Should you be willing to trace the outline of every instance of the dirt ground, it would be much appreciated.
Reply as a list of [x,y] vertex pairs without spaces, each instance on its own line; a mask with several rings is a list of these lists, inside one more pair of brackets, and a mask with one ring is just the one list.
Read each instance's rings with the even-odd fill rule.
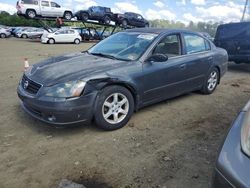
[[198,92],[192,93],[145,108],[134,114],[128,125],[122,129],[112,132],[105,132],[92,125],[78,127],[54,128],[31,118],[22,111],[16,92],[18,82],[22,75],[23,65],[23,58],[27,57],[31,64],[50,56],[88,49],[92,44],[70,45],[46,45],[31,41],[11,38],[0,40],[0,143],[0,188],[45,188],[52,188],[57,187],[61,179],[66,178],[85,185],[89,188],[96,187],[122,187],[127,188],[131,187],[200,188],[210,188],[214,164],[218,149],[232,122],[240,110],[250,98],[250,65],[237,65],[230,63],[229,70],[214,94],[208,96],[202,95]]

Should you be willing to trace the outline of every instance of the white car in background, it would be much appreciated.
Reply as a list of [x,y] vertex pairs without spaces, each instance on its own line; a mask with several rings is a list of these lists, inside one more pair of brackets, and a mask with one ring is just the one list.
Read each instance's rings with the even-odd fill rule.
[[71,29],[61,29],[52,33],[46,32],[45,31],[41,38],[41,42],[44,43],[52,44],[59,43],[70,43],[81,44],[79,43],[83,40],[82,39],[78,31]]
[[18,38],[30,38],[36,35],[41,35],[41,37],[44,32],[44,29],[38,28],[28,28],[30,29],[26,29],[22,30],[16,34]]
[[0,28],[0,38],[6,38],[11,36],[11,32],[8,30],[4,28]]
[[73,16],[72,10],[67,8],[62,7],[58,4],[57,3],[50,0],[18,0],[16,6],[18,15],[23,15],[27,17],[28,18],[34,18],[38,16],[47,17],[55,17],[53,18],[60,17],[64,18],[67,20],[71,20]]

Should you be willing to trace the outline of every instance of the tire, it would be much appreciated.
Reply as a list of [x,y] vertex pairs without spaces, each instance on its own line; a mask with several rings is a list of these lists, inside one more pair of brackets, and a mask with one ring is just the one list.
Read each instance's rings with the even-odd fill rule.
[[122,22],[122,26],[123,28],[127,28],[128,24],[128,22],[125,18]]
[[110,131],[119,129],[126,125],[127,123],[130,119],[134,111],[134,100],[132,95],[130,91],[123,87],[119,86],[110,86],[103,89],[100,94],[97,98],[94,115],[94,119],[97,126],[105,130]]
[[209,73],[207,77],[203,87],[201,91],[204,94],[208,94],[206,95],[212,94],[215,90],[218,84],[220,79],[220,75],[218,70],[217,68],[213,68]]
[[71,12],[65,12],[64,14],[64,18],[67,20],[71,20],[73,16]]
[[23,34],[22,33],[21,38],[26,39],[28,38],[27,34]]
[[81,20],[85,22],[89,19],[89,14],[85,12],[84,11],[81,15]]
[[37,11],[30,9],[26,11],[26,17],[32,19],[36,17],[36,12]]
[[0,38],[6,38],[7,37],[6,34],[2,33],[0,34]]
[[111,20],[110,16],[106,15],[105,15],[103,19],[104,24],[110,24]]
[[80,42],[80,38],[79,40],[78,38],[74,40],[74,43],[78,45],[79,43],[80,45],[81,40]]
[[55,44],[55,40],[52,38],[51,37],[48,41],[48,44]]

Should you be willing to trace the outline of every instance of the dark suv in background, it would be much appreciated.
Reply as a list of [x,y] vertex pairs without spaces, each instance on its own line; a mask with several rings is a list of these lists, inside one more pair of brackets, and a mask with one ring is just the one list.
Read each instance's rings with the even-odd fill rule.
[[216,46],[226,49],[228,53],[230,62],[231,61],[233,61],[238,64],[241,63],[250,63],[250,22],[242,22],[238,23],[232,23],[220,25],[217,30],[214,42]]
[[81,10],[75,13],[75,15],[77,18],[77,19],[82,21],[93,20],[99,21],[101,23],[110,24],[110,23],[113,19],[113,13],[112,13],[110,8],[106,7],[97,6],[93,6],[86,10]]
[[149,22],[145,19],[139,14],[130,12],[127,12],[123,14],[114,14],[114,20],[116,23],[116,25],[122,25],[122,27],[127,28],[127,26],[142,27],[149,27]]

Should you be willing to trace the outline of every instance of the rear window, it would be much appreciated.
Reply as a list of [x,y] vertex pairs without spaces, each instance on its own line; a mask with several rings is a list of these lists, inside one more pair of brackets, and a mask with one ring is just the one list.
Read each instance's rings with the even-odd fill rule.
[[242,37],[250,37],[250,23],[243,23],[239,24],[234,24],[222,25],[218,27],[216,35],[216,40],[227,39],[231,38],[242,39]]
[[24,4],[29,4],[38,5],[38,1],[36,0],[22,0],[21,3]]

